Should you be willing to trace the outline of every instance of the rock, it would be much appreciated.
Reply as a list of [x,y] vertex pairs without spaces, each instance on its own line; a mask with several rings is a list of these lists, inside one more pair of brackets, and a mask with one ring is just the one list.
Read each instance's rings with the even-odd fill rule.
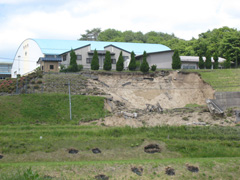
[[186,165],[187,169],[192,172],[199,172],[199,168],[198,167],[187,164]]
[[166,167],[165,169],[165,173],[170,176],[176,175],[175,174],[175,170],[174,169],[170,167]]
[[98,174],[100,175],[95,176],[95,179],[100,180],[108,180],[109,178],[109,177],[103,174]]
[[142,176],[143,168],[142,167],[138,168],[136,167],[132,167],[131,170],[133,172],[140,176]]
[[147,153],[157,153],[155,152],[160,153],[161,151],[161,150],[159,146],[160,145],[154,144],[150,144],[144,147],[144,151]]
[[73,148],[71,148],[67,151],[71,154],[77,154],[79,151]]
[[133,113],[123,112],[122,110],[121,115],[122,113],[124,117],[137,118],[138,114],[137,113]]
[[95,149],[92,149],[92,152],[95,154],[101,153],[101,150],[97,148],[93,148]]
[[127,85],[130,85],[131,83],[132,82],[128,82],[121,85],[123,86],[123,87]]

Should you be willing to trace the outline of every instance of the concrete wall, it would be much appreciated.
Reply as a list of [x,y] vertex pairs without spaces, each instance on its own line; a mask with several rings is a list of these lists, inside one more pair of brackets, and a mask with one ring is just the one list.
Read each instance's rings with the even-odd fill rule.
[[240,107],[240,92],[217,92],[214,94],[214,98],[215,98],[217,103],[225,110],[228,108],[235,107]]
[[198,63],[196,62],[182,62],[181,69],[198,69]]

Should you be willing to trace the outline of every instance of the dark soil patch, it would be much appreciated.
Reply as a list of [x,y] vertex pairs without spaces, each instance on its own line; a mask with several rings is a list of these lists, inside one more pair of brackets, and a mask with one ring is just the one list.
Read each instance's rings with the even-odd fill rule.
[[161,152],[161,150],[159,146],[160,145],[154,144],[150,144],[144,147],[144,151],[147,153],[157,153]]
[[93,148],[95,149],[92,149],[92,152],[95,154],[101,153],[101,150],[97,148]]
[[170,176],[176,175],[175,174],[175,170],[173,168],[169,167],[168,167],[166,168],[165,169],[165,173]]
[[141,168],[133,167],[131,169],[132,173],[133,172],[140,176],[142,176],[143,168],[139,167]]
[[95,176],[95,179],[100,180],[108,180],[109,178],[109,177],[103,174],[98,174],[100,175]]
[[198,167],[186,164],[187,169],[192,172],[199,172],[199,168]]
[[69,148],[71,149],[68,149],[68,152],[71,154],[77,154],[79,151],[73,148]]
[[53,179],[54,177],[48,175],[44,175],[43,179]]
[[1,160],[4,156],[0,154],[0,158]]

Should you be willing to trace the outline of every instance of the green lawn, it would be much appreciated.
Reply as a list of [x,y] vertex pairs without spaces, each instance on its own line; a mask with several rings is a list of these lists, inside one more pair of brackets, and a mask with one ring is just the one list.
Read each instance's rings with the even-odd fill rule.
[[212,86],[215,90],[220,92],[223,91],[240,91],[240,69],[219,69],[215,70],[188,70],[191,72],[199,72],[203,80]]
[[72,105],[72,121],[70,121],[69,106],[69,99],[68,95],[64,94],[22,94],[24,95],[4,96],[0,96],[0,125],[7,124],[77,124],[81,121],[90,121],[96,119],[103,118],[106,113],[104,109],[104,98],[100,97],[83,96],[79,95],[74,95],[71,97]]

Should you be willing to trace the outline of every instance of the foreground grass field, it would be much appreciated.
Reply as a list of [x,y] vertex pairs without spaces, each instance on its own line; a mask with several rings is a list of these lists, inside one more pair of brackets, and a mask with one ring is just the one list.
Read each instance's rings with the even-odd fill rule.
[[30,94],[24,95],[3,96],[0,96],[0,125],[7,124],[77,124],[81,121],[89,121],[100,118],[104,117],[106,113],[104,109],[104,98],[100,97],[86,96],[73,95],[71,98],[72,102],[72,121],[70,121],[69,108],[69,99],[68,95],[64,94]]
[[[176,173],[174,179],[238,179],[240,176],[239,166],[240,160],[240,127],[190,127],[186,126],[174,127],[167,126],[150,128],[144,127],[140,128],[120,127],[101,127],[93,125],[86,126],[64,125],[27,125],[23,126],[17,125],[11,126],[5,125],[0,127],[0,152],[4,156],[0,161],[0,179],[14,179],[14,177],[22,178],[23,174],[36,174],[43,178],[49,176],[54,177],[54,179],[92,179],[99,174],[105,174],[112,179],[169,179],[164,171],[165,167],[170,166],[174,168]],[[144,152],[144,146],[153,143],[160,145],[161,153],[148,154]],[[186,170],[185,163],[193,164],[201,169],[198,173],[193,173]],[[144,169],[141,177],[131,171],[131,167],[141,167]],[[68,148],[73,148],[80,151],[76,154],[68,154]],[[91,150],[97,147],[103,152],[100,154],[93,154]],[[29,168],[33,171],[30,173]]]

